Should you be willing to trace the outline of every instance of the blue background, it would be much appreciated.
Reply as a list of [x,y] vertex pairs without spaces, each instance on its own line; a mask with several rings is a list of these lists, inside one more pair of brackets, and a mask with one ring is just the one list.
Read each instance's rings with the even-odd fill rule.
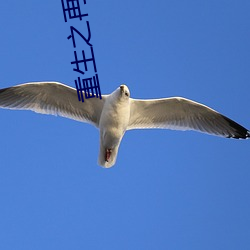
[[[104,169],[97,166],[99,143],[98,131],[90,125],[59,117],[41,115],[28,111],[13,111],[0,109],[1,130],[0,152],[0,248],[5,250],[20,249],[76,249],[212,249],[250,249],[250,167],[249,160],[250,146],[249,141],[226,139],[199,133],[161,130],[136,130],[127,132],[121,144],[116,166],[110,169]],[[123,83],[128,84],[133,98],[156,98],[174,96],[182,96],[206,104],[250,129],[249,99],[250,37],[250,2],[246,0],[173,1],[165,0],[124,1],[120,0],[94,1],[87,0],[87,4],[83,7],[90,16],[81,22],[85,30],[85,20],[89,21],[92,34],[91,42],[94,49],[102,93],[108,94]],[[72,43],[67,40],[72,22],[65,23],[60,0],[54,1],[13,0],[0,2],[1,37],[0,42],[0,88],[32,81],[58,81],[74,87],[74,80],[77,75],[72,69],[73,52]]]

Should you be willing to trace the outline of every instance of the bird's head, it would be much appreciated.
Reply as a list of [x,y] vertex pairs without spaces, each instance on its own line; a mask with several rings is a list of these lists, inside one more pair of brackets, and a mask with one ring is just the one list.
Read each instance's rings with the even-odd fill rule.
[[122,85],[121,84],[119,88],[118,88],[120,92],[121,97],[124,98],[129,98],[130,96],[130,92],[127,86],[123,84]]
[[120,102],[129,102],[130,98],[128,97],[130,97],[130,93],[128,87],[125,85],[124,84],[120,85],[113,93],[111,93],[112,98],[113,98]]

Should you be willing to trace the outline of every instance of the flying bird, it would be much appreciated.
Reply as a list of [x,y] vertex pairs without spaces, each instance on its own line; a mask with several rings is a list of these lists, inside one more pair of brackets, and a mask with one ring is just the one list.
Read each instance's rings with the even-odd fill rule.
[[147,129],[154,128],[180,130],[193,130],[228,138],[245,139],[250,137],[250,131],[232,120],[212,109],[200,103],[181,97],[177,97],[143,100],[130,98],[130,91],[126,85],[120,85],[115,91],[108,95],[102,95],[102,99],[94,98],[85,99],[84,102],[79,102],[76,89],[57,82],[32,82],[18,85],[13,87],[0,89],[0,108],[23,110],[31,110],[38,113],[56,115],[91,124],[98,128],[100,132],[100,147],[99,151],[98,164],[106,168],[112,167],[116,162],[119,146],[124,135],[127,130],[138,129]]

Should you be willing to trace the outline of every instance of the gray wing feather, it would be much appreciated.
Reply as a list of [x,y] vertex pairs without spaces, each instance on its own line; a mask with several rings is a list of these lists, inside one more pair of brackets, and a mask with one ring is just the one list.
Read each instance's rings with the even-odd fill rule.
[[131,111],[128,129],[161,128],[179,130],[194,130],[206,133],[225,137],[244,138],[250,137],[250,132],[245,128],[214,110],[202,104],[180,97],[175,97],[171,98],[145,100],[131,99]]
[[79,102],[77,94],[76,89],[70,87],[60,83],[56,82],[35,82],[33,83],[29,83],[23,84],[8,88],[0,89],[0,107],[2,108],[24,110],[30,110],[34,111],[38,113],[46,114],[57,115],[72,119],[83,122],[87,122],[92,124],[98,127],[100,117],[102,110],[106,97],[105,95],[102,95],[102,99],[96,98],[85,99],[84,102]]

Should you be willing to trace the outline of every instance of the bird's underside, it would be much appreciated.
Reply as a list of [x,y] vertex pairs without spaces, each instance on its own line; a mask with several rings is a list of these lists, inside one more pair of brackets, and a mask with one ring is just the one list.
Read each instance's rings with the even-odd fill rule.
[[[130,93],[127,85],[122,85],[109,95],[103,95],[101,100],[97,98],[85,99],[84,103],[78,101],[77,93],[75,89],[63,84],[56,82],[37,82],[23,84],[8,88],[0,89],[0,108],[23,110],[31,110],[39,113],[57,115],[83,122],[89,123],[100,129],[100,145],[99,164],[105,167],[110,167],[115,164],[116,158],[121,140],[125,131],[133,129],[146,129],[155,128],[181,130],[195,130],[201,132],[228,138],[245,139],[250,137],[250,132],[245,128],[231,119],[204,105],[184,98],[178,97],[144,100],[134,99],[130,98]],[[106,130],[110,131],[109,136],[113,141],[108,143],[101,133]]]

